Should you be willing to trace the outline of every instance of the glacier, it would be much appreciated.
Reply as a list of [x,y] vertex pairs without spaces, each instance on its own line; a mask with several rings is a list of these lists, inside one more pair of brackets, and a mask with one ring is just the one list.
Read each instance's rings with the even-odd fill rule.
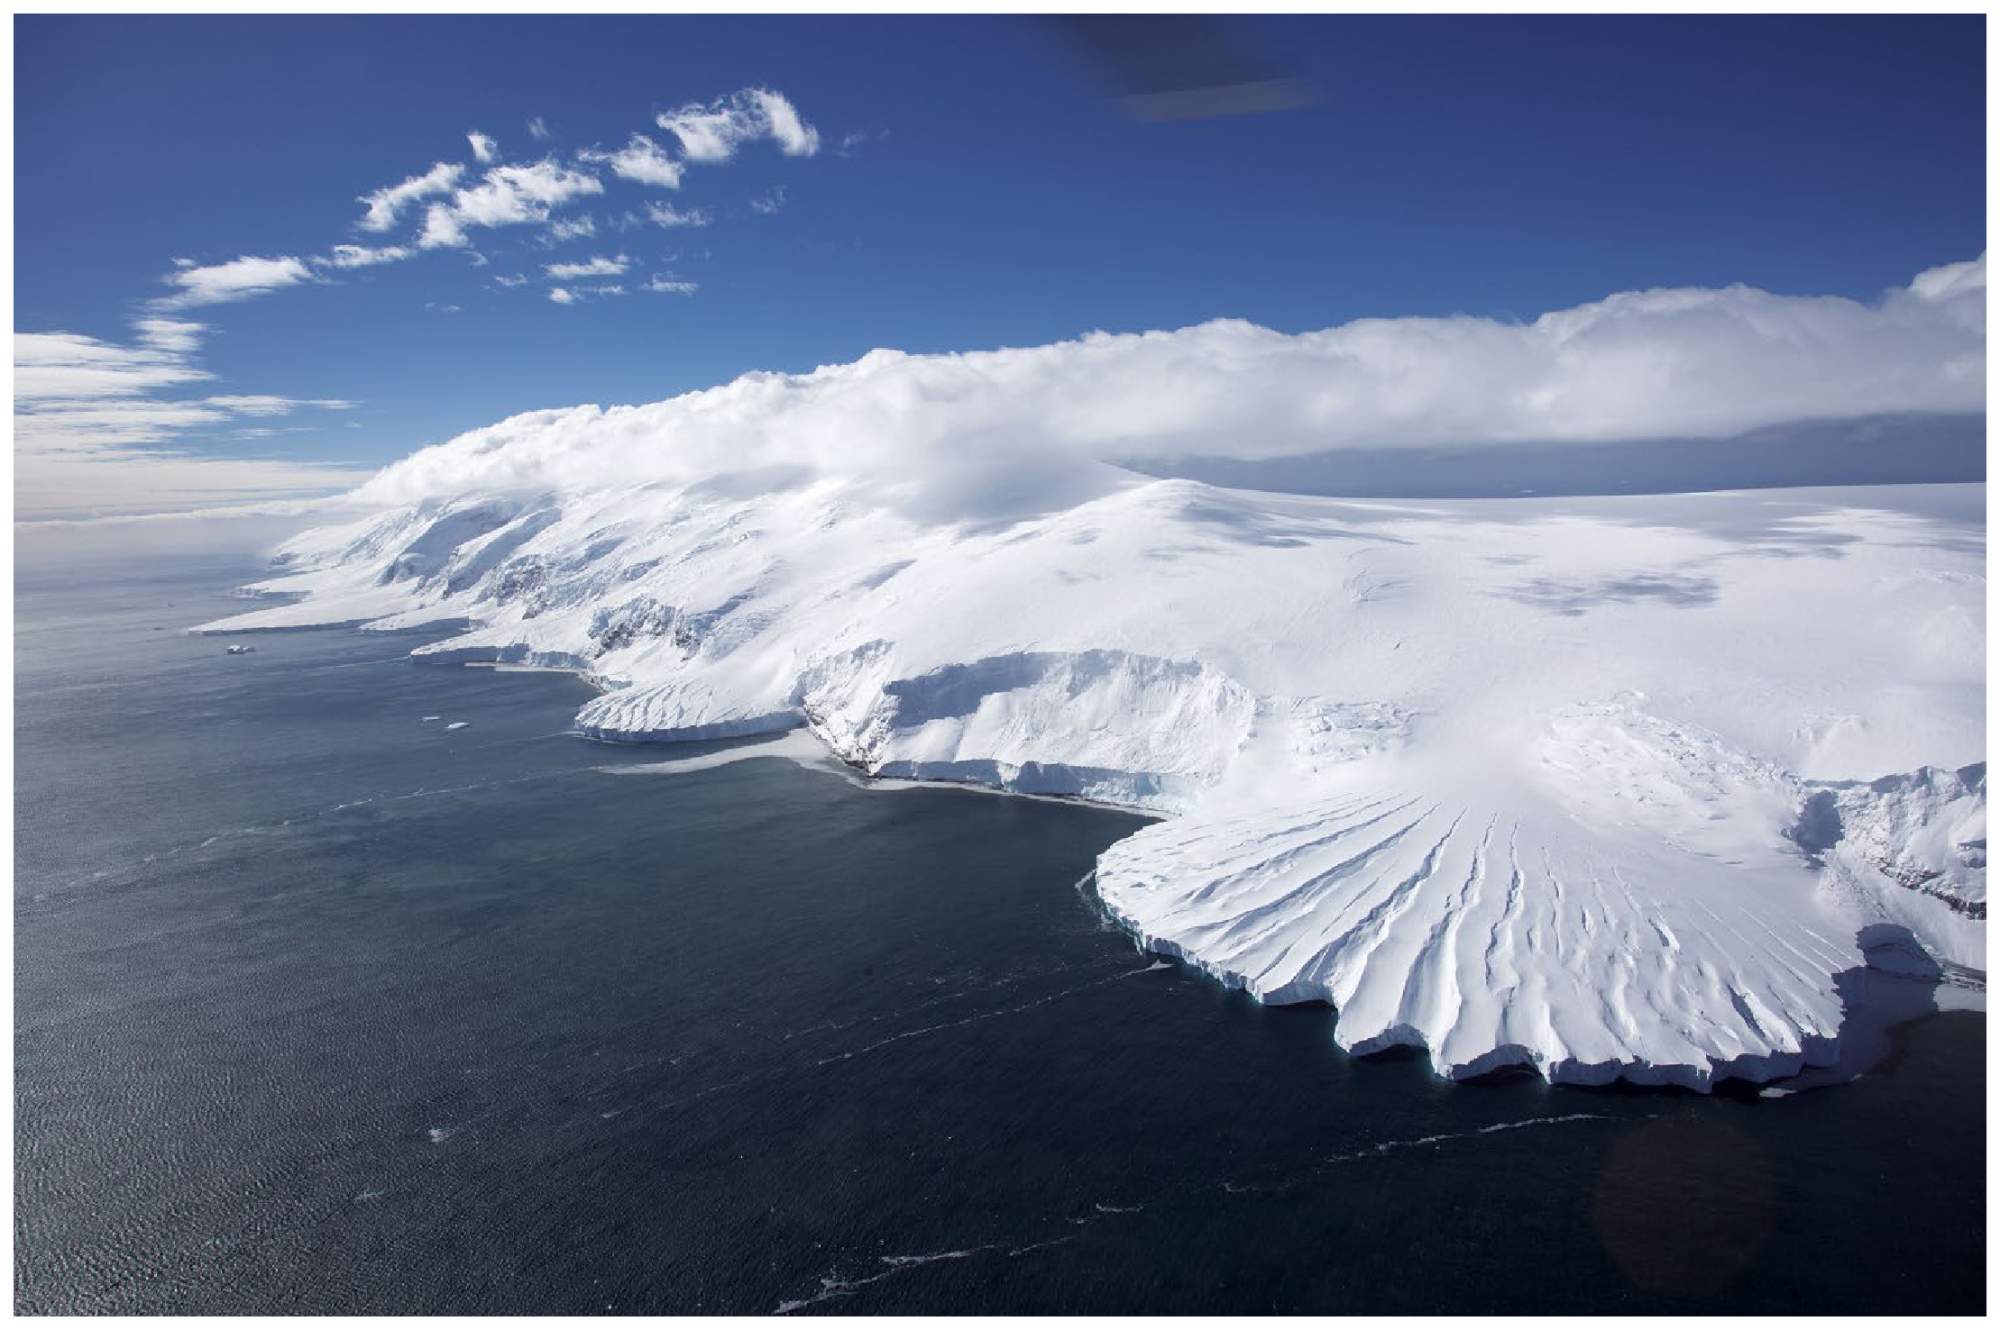
[[836,474],[744,485],[656,483],[428,498],[301,535],[282,548],[260,605],[199,630],[230,634],[317,624],[455,627],[416,659],[572,668],[599,685],[576,728],[608,742],[715,739],[803,729],[863,774],[1084,799],[1159,816],[1101,856],[1094,886],[1105,910],[1147,948],[1177,957],[1266,1002],[1329,1002],[1339,1045],[1358,1053],[1411,1045],[1449,1078],[1527,1066],[1552,1081],[1710,1086],[1722,1078],[1773,1079],[1832,1062],[1864,930],[1886,926],[1960,973],[1984,971],[1984,486],[1978,485],[1560,499],[1349,501],[1234,490],[1105,470],[1085,497],[1021,517],[942,519],[879,502],[867,486]]
[[[1522,322],[1475,318],[1363,319],[1313,333],[1283,334],[1238,320],[958,355],[885,351],[800,374],[759,373],[647,405],[532,411],[414,452],[347,497],[360,515],[293,538],[255,608],[203,627],[222,634],[324,624],[449,628],[420,661],[576,670],[598,686],[575,728],[604,742],[718,740],[802,730],[864,776],[1084,800],[1155,815],[1099,857],[1093,890],[1133,938],[1269,1003],[1328,1002],[1337,1043],[1358,1053],[1415,1047],[1447,1078],[1525,1067],[1553,1082],[1713,1085],[1832,1067],[1866,967],[1938,975],[1982,991],[1985,962],[1985,492],[1983,483],[1805,488],[1826,429],[1893,453],[1902,424],[1985,416],[1985,256],[1928,270],[1873,302],[1728,288],[1633,291]],[[1550,444],[1606,477],[1692,464],[1775,429],[1758,456],[1800,488],[1607,496],[1361,500],[1227,488],[1184,474],[1186,459],[1248,463],[1351,456],[1388,457],[1427,494],[1473,449],[1488,476]]]

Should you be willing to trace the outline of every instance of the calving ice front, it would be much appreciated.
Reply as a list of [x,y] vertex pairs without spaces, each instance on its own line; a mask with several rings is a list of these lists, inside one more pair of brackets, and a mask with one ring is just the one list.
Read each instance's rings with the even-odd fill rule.
[[1330,1001],[1343,1047],[1422,1046],[1445,1076],[1526,1064],[1552,1080],[1709,1085],[1727,1075],[1769,1080],[1830,1061],[1868,951],[1984,970],[1984,485],[1974,484],[1547,499],[1361,501],[1218,488],[1157,475],[1184,457],[1270,459],[1359,448],[1493,448],[1558,441],[1627,449],[1814,421],[1898,418],[1984,412],[1984,259],[1929,271],[1874,304],[1731,289],[1634,292],[1518,325],[1475,319],[1366,321],[1295,337],[1237,323],[956,356],[873,355],[801,376],[764,374],[644,407],[534,412],[418,452],[351,495],[370,515],[293,540],[267,590],[300,597],[206,626],[231,632],[334,621],[386,628],[465,619],[471,626],[420,657],[567,665],[604,683],[578,728],[605,740],[694,740],[809,727],[836,755],[870,773],[1081,797],[1165,815],[1101,857],[1100,899],[1134,935],[1270,1002]]

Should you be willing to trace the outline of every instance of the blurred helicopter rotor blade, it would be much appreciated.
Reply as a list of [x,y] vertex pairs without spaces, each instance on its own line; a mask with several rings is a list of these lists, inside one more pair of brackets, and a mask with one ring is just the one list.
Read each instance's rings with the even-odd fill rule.
[[1085,15],[1042,15],[1037,23],[1056,33],[1083,56],[1110,88],[1124,114],[1137,119],[1190,119],[1304,108],[1320,101],[1311,82],[1248,48],[1230,21],[1214,15]]

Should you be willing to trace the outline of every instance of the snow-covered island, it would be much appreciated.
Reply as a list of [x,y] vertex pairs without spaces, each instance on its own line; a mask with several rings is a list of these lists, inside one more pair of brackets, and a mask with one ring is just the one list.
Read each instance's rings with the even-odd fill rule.
[[1650,433],[1720,436],[1781,421],[1956,406],[1983,412],[1983,261],[1928,273],[1876,306],[1729,291],[1633,293],[1515,327],[1462,319],[1355,325],[1295,338],[1235,324],[948,358],[880,354],[806,375],[761,375],[645,407],[534,412],[414,454],[357,493],[366,515],[295,538],[261,591],[294,596],[204,627],[227,633],[319,623],[470,625],[420,658],[573,667],[603,685],[576,725],[600,740],[706,740],[804,727],[862,772],[1081,798],[1162,815],[1101,856],[1095,889],[1132,935],[1268,1002],[1329,1001],[1346,1049],[1417,1045],[1451,1078],[1524,1064],[1553,1081],[1712,1084],[1723,1077],[1777,1078],[1833,1061],[1851,977],[1886,938],[1968,970],[1984,971],[1984,488],[1978,484],[1609,497],[1362,501],[1243,490],[1145,474],[1147,460],[1209,451],[1268,457],[1351,444],[1572,437],[1637,448]]

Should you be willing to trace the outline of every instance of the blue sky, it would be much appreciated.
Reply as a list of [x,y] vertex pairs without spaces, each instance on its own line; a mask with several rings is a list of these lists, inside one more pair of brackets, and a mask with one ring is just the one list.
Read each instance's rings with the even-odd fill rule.
[[[1258,115],[1155,122],[1121,117],[1101,74],[1064,35],[1026,18],[22,18],[16,19],[16,329],[132,345],[137,318],[200,323],[172,355],[214,377],[159,387],[152,396],[337,401],[346,407],[239,406],[153,442],[207,456],[379,465],[437,439],[534,407],[654,400],[755,369],[799,370],[853,359],[877,345],[924,352],[1041,343],[1096,329],[1170,328],[1228,315],[1295,332],[1368,316],[1466,313],[1520,319],[1631,288],[1743,283],[1781,292],[1873,298],[1924,269],[1984,252],[1983,19],[1264,18],[1233,31],[1318,90],[1314,106]],[[467,188],[488,168],[545,161],[604,188],[552,208],[547,223],[465,228],[466,241],[359,269],[313,264],[341,245],[414,247],[431,195],[382,233],[360,230],[364,195],[453,162]],[[727,161],[684,162],[688,146],[656,119],[755,87],[780,94],[811,138],[749,137]],[[297,259],[313,279],[250,298],[160,310],[178,259],[203,269],[247,256]],[[579,151],[624,149],[638,132],[680,166],[677,189],[632,180]],[[707,226],[616,225],[651,204],[708,217]],[[600,258],[624,262],[615,276],[555,280],[548,267]],[[496,161],[479,164],[466,137],[475,129],[498,141]],[[550,225],[587,216],[597,234],[557,240]]]

